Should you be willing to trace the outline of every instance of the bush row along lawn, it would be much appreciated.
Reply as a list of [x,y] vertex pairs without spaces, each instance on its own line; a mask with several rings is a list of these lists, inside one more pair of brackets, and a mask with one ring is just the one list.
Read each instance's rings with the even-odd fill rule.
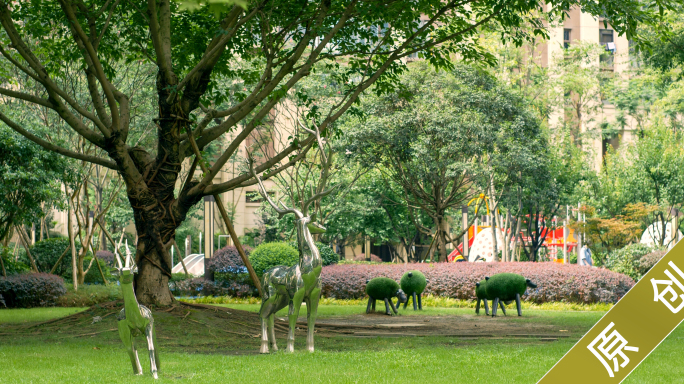
[[[67,284],[67,294],[58,300],[58,305],[62,307],[86,307],[107,301],[121,300],[121,290],[116,284],[102,285],[84,285],[79,287],[75,293],[71,284]],[[522,301],[522,309],[569,311],[608,311],[614,305],[607,303],[584,304],[574,303],[554,302],[538,304]],[[476,302],[471,300],[461,300],[437,296],[427,295],[422,298],[423,307],[454,308],[475,308]],[[227,296],[214,297],[208,296],[197,298],[180,298],[181,301],[204,304],[257,304],[261,302],[261,298],[253,297],[240,298]],[[336,305],[341,306],[350,305],[355,306],[367,304],[367,299],[345,299],[321,298],[320,305]]]
[[[574,303],[554,302],[538,304],[530,302],[523,301],[522,306],[523,310],[527,310],[576,311],[599,311],[606,312],[612,308],[613,304],[606,303],[584,304]],[[476,306],[476,301],[468,300],[461,300],[444,297],[439,297],[428,295],[422,298],[423,307],[446,308],[470,308],[474,309]],[[180,298],[181,301],[203,304],[260,304],[261,300],[255,297],[241,298],[226,296],[214,297],[209,296],[198,298]],[[345,299],[321,298],[319,304],[324,305],[351,306],[364,306],[364,310],[367,303],[367,299]],[[407,307],[412,309],[412,300]],[[514,305],[508,307],[514,308]]]
[[[531,339],[467,340],[453,337],[375,338],[317,338],[317,353],[311,354],[303,351],[305,340],[299,337],[296,346],[297,352],[293,355],[278,353],[266,355],[231,356],[229,351],[224,354],[193,353],[192,348],[179,352],[161,352],[160,382],[187,382],[208,383],[241,382],[270,383],[287,381],[293,383],[385,383],[408,382],[453,383],[490,382],[513,383],[534,383],[560,359],[577,341],[577,337],[549,343]],[[13,337],[0,344],[0,357],[3,361],[2,382],[15,383],[101,382],[105,383],[152,382],[144,346],[138,347],[145,375],[141,377],[133,376],[128,357],[114,332],[89,337],[42,340],[34,337]],[[675,331],[624,383],[678,383],[684,375],[684,367],[680,363],[684,350],[684,327]],[[557,311],[527,310],[522,319],[511,315],[507,321],[542,322],[564,329],[570,327],[589,329],[605,312]],[[471,308],[428,308],[422,312],[409,309],[400,311],[401,316],[418,314],[453,316],[473,313]],[[45,308],[25,310],[1,310],[0,314],[8,314],[17,321],[45,320],[47,316]],[[322,315],[358,314],[365,310],[365,305],[321,305],[319,309]],[[75,308],[50,308],[48,314],[61,316],[81,309]],[[224,304],[223,306],[257,311],[258,304]],[[279,340],[282,347],[285,340]]]

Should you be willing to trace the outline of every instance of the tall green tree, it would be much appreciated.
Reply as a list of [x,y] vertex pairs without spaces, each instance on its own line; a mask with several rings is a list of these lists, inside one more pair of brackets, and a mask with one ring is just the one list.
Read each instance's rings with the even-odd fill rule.
[[527,174],[530,167],[534,167],[543,148],[537,120],[526,108],[525,102],[486,73],[464,65],[457,65],[453,70],[437,72],[423,63],[418,63],[401,78],[401,91],[366,100],[362,104],[366,113],[364,117],[351,119],[344,130],[349,149],[360,162],[386,172],[385,177],[401,187],[405,204],[410,210],[423,212],[433,220],[431,233],[435,235],[440,261],[446,260],[447,218],[449,211],[460,206],[474,195],[489,190],[493,182],[505,189],[519,179],[519,173]]
[[[188,210],[206,195],[212,195],[256,183],[247,172],[222,183],[213,183],[216,175],[275,106],[300,80],[311,74],[316,63],[347,68],[338,82],[345,85],[340,102],[326,114],[316,117],[322,132],[351,107],[361,93],[373,86],[379,92],[391,90],[398,75],[406,68],[402,59],[417,52],[436,67],[448,67],[448,56],[456,54],[463,59],[492,62],[494,58],[484,50],[477,37],[481,26],[486,26],[519,43],[528,35],[520,26],[533,24],[533,34],[544,34],[543,26],[535,13],[548,9],[557,18],[576,4],[592,14],[603,16],[618,31],[633,37],[637,24],[651,20],[649,8],[634,0],[505,1],[495,0],[438,1],[422,0],[409,2],[345,0],[340,2],[322,1],[310,2],[257,0],[224,7],[195,1],[181,3],[195,12],[189,13],[170,0],[128,1],[62,0],[54,2],[32,0],[19,3],[0,1],[0,51],[2,66],[19,69],[41,92],[29,92],[8,87],[0,89],[2,96],[42,106],[60,118],[86,144],[99,148],[100,152],[84,153],[55,144],[3,111],[0,119],[11,128],[50,151],[115,170],[122,176],[139,236],[136,253],[136,293],[140,303],[169,305],[173,300],[167,285],[172,265],[169,250],[176,229],[186,218]],[[123,91],[119,86],[127,74],[118,64],[137,61],[149,63],[156,71],[153,87],[157,104],[153,145],[136,144],[132,139],[131,111],[139,96]],[[197,158],[184,179],[178,178],[185,160],[194,156],[193,141],[201,151],[228,132],[236,132],[215,157],[208,159],[207,172],[196,176]],[[258,166],[256,172],[271,170],[267,178],[300,159],[289,156],[297,149],[313,145],[313,137],[294,141],[272,158]],[[74,90],[56,79],[67,77],[67,70],[76,70],[86,82],[88,103],[81,103]],[[658,5],[666,5],[672,0],[659,0]]]
[[[22,226],[27,223],[34,222],[44,215],[44,209],[60,204],[61,196],[60,185],[62,180],[69,175],[64,174],[67,161],[56,154],[45,150],[6,127],[0,127],[0,244],[6,247],[13,226]],[[4,264],[1,269],[4,275]]]

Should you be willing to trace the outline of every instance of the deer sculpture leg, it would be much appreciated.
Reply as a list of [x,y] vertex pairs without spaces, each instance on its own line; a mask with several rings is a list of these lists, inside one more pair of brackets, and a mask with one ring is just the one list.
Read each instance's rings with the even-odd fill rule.
[[[277,295],[274,295],[263,301],[260,310],[260,316],[262,329],[260,353],[269,353],[269,343],[268,326],[269,318],[274,314],[274,310],[276,306]],[[272,341],[272,344],[275,344],[275,337]]]
[[289,305],[288,317],[289,321],[289,330],[288,335],[287,346],[286,351],[291,353],[294,352],[294,340],[296,324],[299,315],[299,311],[305,294],[305,289],[301,289],[296,292]]
[[157,353],[155,347],[155,339],[156,339],[155,335],[153,322],[150,322],[145,329],[145,334],[147,341],[150,360],[150,370],[152,375],[155,379],[159,378],[157,373],[158,369],[158,364]]
[[125,346],[128,351],[131,362],[133,369],[135,375],[142,375],[142,368],[138,358],[137,351],[135,347],[135,343],[134,339],[131,334],[131,330],[129,329],[127,324],[125,320],[118,322],[119,335]]
[[317,315],[317,309],[320,297],[321,292],[319,288],[315,288],[310,294],[309,298],[306,302],[307,306],[307,350],[310,352],[314,352],[314,334],[315,322]]
[[278,351],[278,349],[276,341],[274,328],[275,314],[271,314],[269,317],[268,326],[268,335],[270,343],[271,350],[274,352]]

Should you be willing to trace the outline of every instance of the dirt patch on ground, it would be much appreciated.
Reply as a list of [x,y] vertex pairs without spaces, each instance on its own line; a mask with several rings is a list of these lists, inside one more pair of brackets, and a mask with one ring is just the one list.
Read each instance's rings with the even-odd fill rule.
[[378,313],[340,317],[333,317],[317,320],[316,329],[338,332],[343,335],[361,337],[435,336],[475,338],[539,338],[543,339],[568,337],[567,331],[562,332],[556,326],[535,322],[522,321],[522,318],[504,316],[493,318],[489,316],[462,315],[456,316],[389,316]]
[[[495,338],[531,338],[543,340],[554,340],[569,336],[555,326],[512,316],[492,318],[484,315],[434,316],[389,316],[379,313],[317,319],[316,334],[323,341],[338,337],[349,338],[440,337],[461,338],[465,340]],[[260,341],[260,320],[257,313],[210,305],[179,303],[172,307],[153,310],[159,346],[166,351],[197,353],[246,354],[257,353]],[[83,312],[66,317],[45,322],[24,325],[0,324],[0,343],[16,343],[31,339],[43,342],[62,342],[66,339],[91,340],[99,344],[120,344],[115,316],[123,307],[123,303],[118,301],[96,305]],[[287,335],[288,325],[286,319],[281,317],[275,321],[276,336],[282,344]],[[304,342],[307,327],[303,317],[297,324],[296,336],[297,348]]]

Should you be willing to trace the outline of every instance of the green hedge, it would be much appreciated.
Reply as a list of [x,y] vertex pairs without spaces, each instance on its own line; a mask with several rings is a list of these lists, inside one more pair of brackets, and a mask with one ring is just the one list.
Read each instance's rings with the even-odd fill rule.
[[274,242],[270,243],[263,243],[254,249],[249,256],[250,261],[257,275],[261,276],[265,271],[278,265],[293,266],[299,261],[299,255],[297,249],[284,242]]
[[4,299],[6,306],[12,308],[24,308],[54,306],[59,298],[67,293],[64,281],[61,277],[44,273],[26,273],[5,277],[0,277],[0,294]]

